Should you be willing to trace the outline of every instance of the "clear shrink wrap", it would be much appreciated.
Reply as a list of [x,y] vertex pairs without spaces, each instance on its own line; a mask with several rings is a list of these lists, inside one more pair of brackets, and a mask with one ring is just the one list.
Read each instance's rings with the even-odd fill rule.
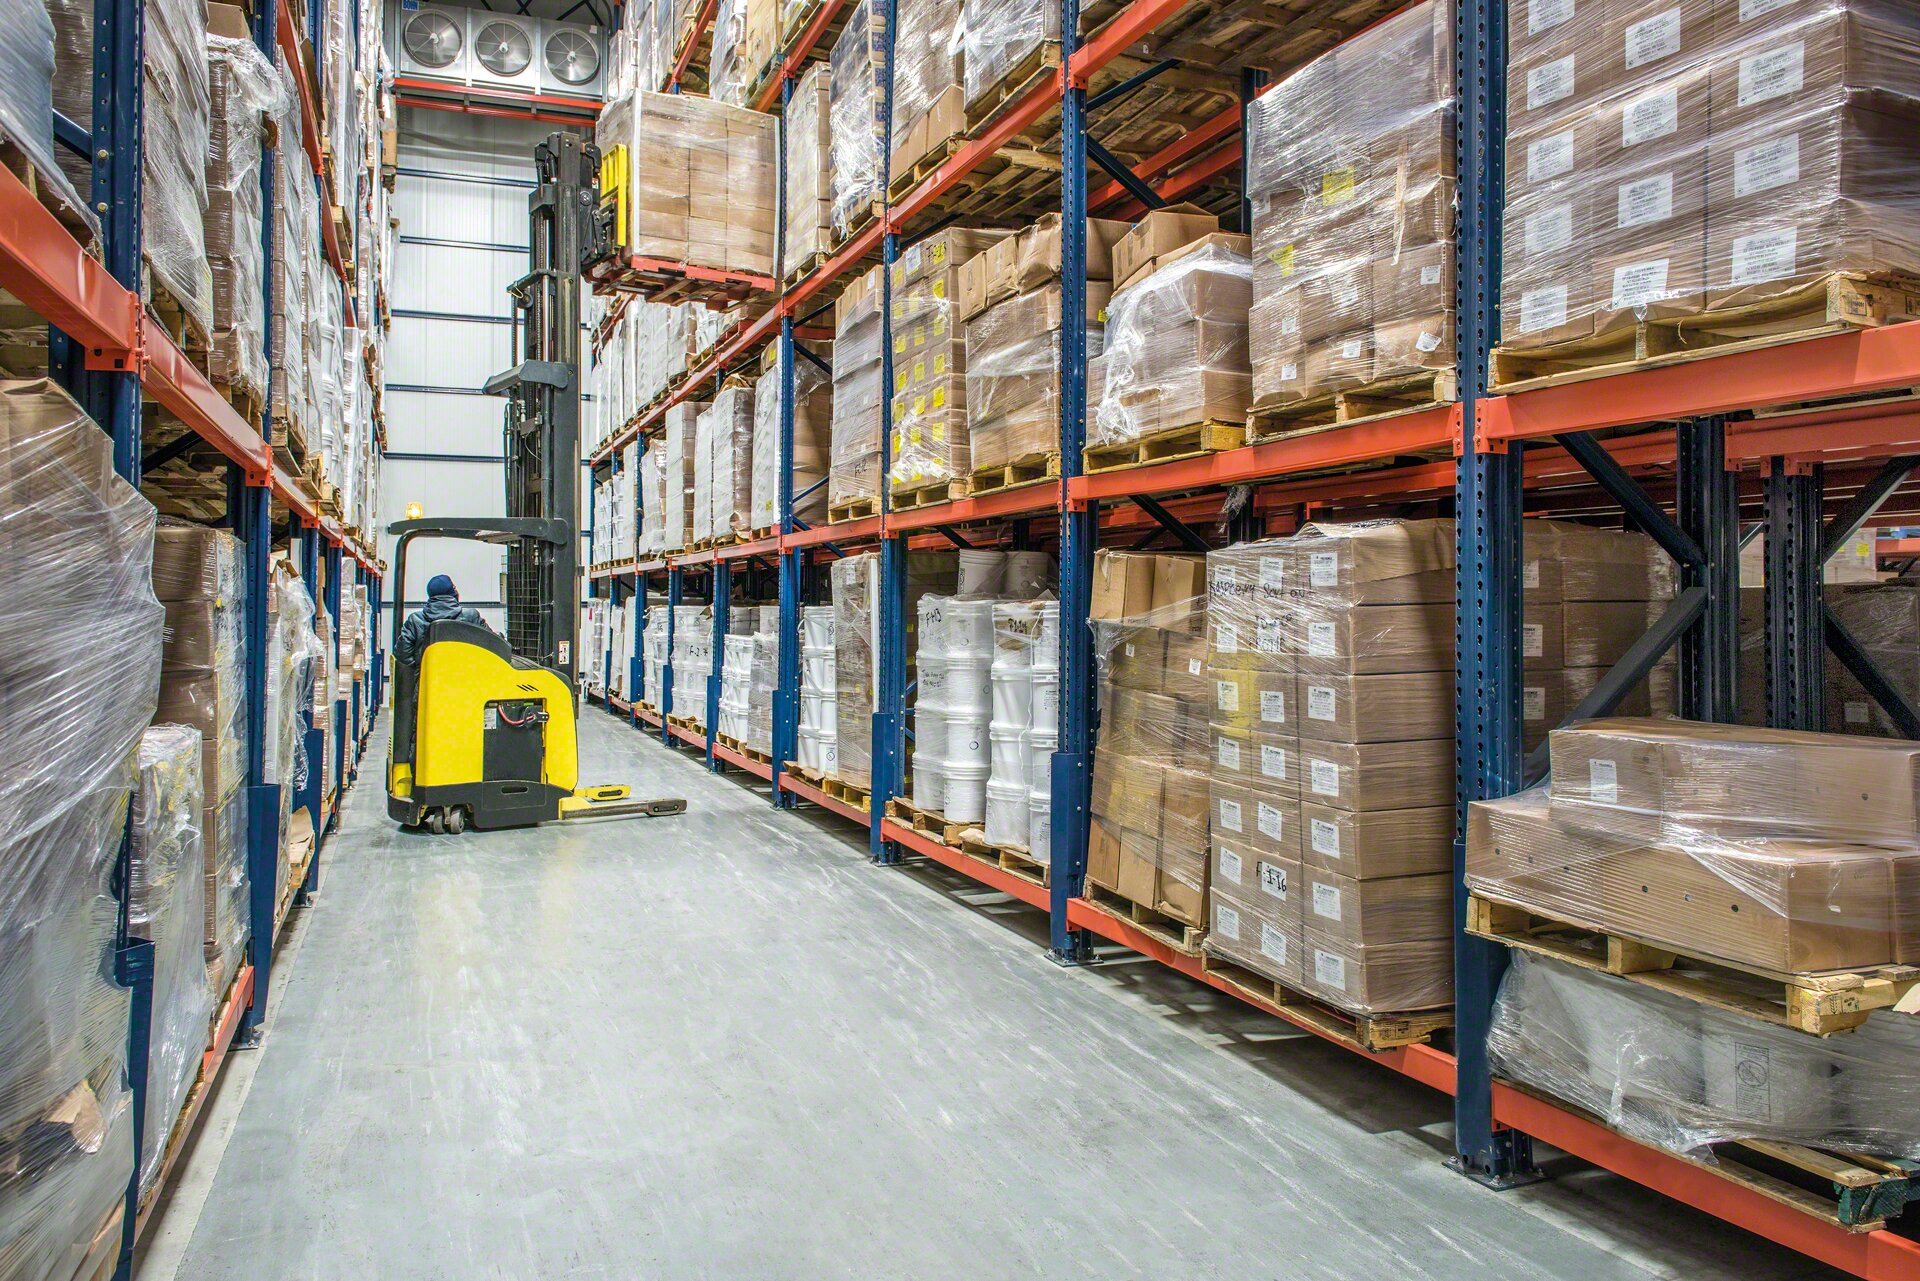
[[1453,367],[1456,220],[1453,5],[1427,0],[1369,28],[1309,64],[1257,99],[1252,109],[1248,187],[1253,210],[1252,366],[1254,403],[1265,406],[1310,398],[1345,389]]
[[[1827,585],[1823,593],[1831,614],[1910,703],[1920,704],[1920,579],[1900,579],[1874,584]],[[1826,726],[1834,732],[1891,737],[1901,737],[1892,720],[1845,665],[1830,657],[1825,666]],[[1759,674],[1758,688],[1764,692],[1764,674]],[[1763,634],[1758,649],[1764,650]],[[1743,685],[1748,673],[1743,666]]]
[[831,209],[833,238],[837,244],[871,221],[885,188],[883,88],[887,72],[887,47],[884,10],[872,0],[859,0],[831,53],[829,86]]
[[1101,551],[1095,558],[1091,620],[1100,679],[1101,733],[1092,777],[1092,833],[1086,874],[1089,884],[1192,925],[1206,926],[1209,816],[1209,738],[1206,714],[1206,612],[1205,561],[1199,557]]
[[640,522],[636,550],[637,558],[657,558],[665,549],[665,497],[664,446],[658,442],[649,444],[640,456]]
[[1592,340],[1647,320],[1681,321],[1806,291],[1834,272],[1910,274],[1920,267],[1920,197],[1909,178],[1920,158],[1920,15],[1900,0],[1802,0],[1731,7],[1693,0],[1674,5],[1534,2],[1515,25],[1509,70],[1502,339],[1505,347],[1533,349]]
[[[965,325],[967,431],[974,472],[1037,462],[1059,453],[1061,288],[1055,282],[1001,302],[975,315]],[[1110,287],[1091,280],[1086,284],[1087,348],[1090,359],[1102,354]]]
[[871,785],[871,724],[875,703],[876,626],[878,621],[879,555],[870,551],[834,561],[830,571],[833,611],[834,663],[839,749],[837,777],[859,788]]
[[1548,784],[1470,809],[1466,861],[1467,883],[1480,895],[1587,928],[1623,934],[1694,957],[1778,975],[1920,960],[1920,852],[1916,852],[1916,797],[1920,797],[1920,746],[1886,740],[1665,720],[1618,718],[1580,723],[1549,735],[1553,771]]
[[0,754],[10,765],[0,782],[0,1082],[0,1152],[10,1176],[0,1183],[0,1275],[29,1277],[92,1275],[118,1251],[122,1206],[136,1167],[126,1056],[130,996],[112,982],[112,957],[122,907],[114,891],[140,742],[155,711],[165,623],[152,589],[154,508],[113,472],[111,441],[66,393],[48,381],[0,383],[0,643],[9,713],[0,723]]
[[[811,524],[825,521],[827,503],[825,485],[829,461],[828,439],[833,391],[826,374],[808,359],[794,359],[795,402],[793,409],[792,488],[795,516]],[[780,377],[777,362],[762,372],[755,385],[752,455],[752,529],[757,532],[780,526]]]
[[720,0],[714,18],[712,69],[709,92],[715,100],[745,107],[761,84],[769,65],[777,52],[778,0]]
[[965,331],[958,308],[962,265],[987,245],[1004,238],[1004,233],[948,227],[913,245],[891,265],[888,328],[893,348],[891,483],[894,492],[912,491],[968,476],[972,468],[967,429]]
[[608,104],[596,124],[596,140],[604,153],[615,146],[627,147],[630,186],[624,244],[636,256],[769,276],[774,272],[776,119],[770,115],[689,94],[641,93]]
[[[7,6],[0,14],[0,137],[12,142],[30,159],[39,178],[97,233],[98,221],[90,206],[90,167],[74,157],[71,177],[64,154],[57,158],[53,130],[56,31],[48,15],[59,8],[52,4],[25,3]],[[64,40],[89,39],[64,22],[58,35]],[[91,98],[91,77],[87,78],[87,95]],[[63,107],[71,95],[62,90]]]
[[[278,427],[304,447],[309,443],[307,432],[311,393],[306,322],[316,305],[309,287],[310,260],[318,253],[317,203],[310,198],[312,178],[302,149],[283,145],[275,150],[274,224],[272,249],[273,307],[270,319],[271,411]],[[302,107],[283,51],[276,51],[276,67],[284,109],[276,125],[281,138],[299,137],[302,127]]]
[[833,360],[831,458],[828,487],[830,506],[839,507],[865,499],[872,500],[877,512],[881,475],[881,427],[883,387],[882,352],[883,331],[881,267],[876,267],[846,286],[837,303]]
[[177,1119],[197,1078],[215,1002],[207,983],[201,936],[205,909],[202,859],[200,752],[199,731],[187,726],[154,725],[142,735],[129,829],[128,932],[155,945],[147,1099],[140,1164],[142,1191],[152,1187]]
[[702,416],[703,423],[710,423],[711,527],[710,537],[723,540],[733,537],[745,538],[750,533],[754,426],[754,385],[741,376],[729,378],[716,395],[708,413]]
[[274,566],[271,589],[267,707],[268,742],[263,782],[279,784],[285,792],[305,787],[309,764],[305,745],[306,711],[310,704],[315,671],[321,660],[320,641],[314,626],[315,606],[306,582],[284,564]]
[[[143,45],[141,247],[152,285],[163,288],[179,311],[192,320],[203,337],[213,330],[212,282],[204,236],[209,114],[206,14],[204,0],[152,0],[142,5]],[[84,130],[92,130],[94,18],[94,0],[43,0],[56,32],[53,106]],[[91,159],[63,151],[60,160],[78,190],[91,190]],[[151,288],[142,291],[152,301]]]
[[698,422],[710,402],[684,401],[668,408],[664,416],[661,436],[664,477],[663,532],[664,550],[671,552],[684,550],[701,535],[695,533],[696,466],[701,455]]
[[831,98],[830,94],[831,72],[827,65],[815,63],[798,79],[783,113],[785,153],[784,225],[782,279],[806,271],[829,252],[832,241]]
[[208,195],[205,235],[211,270],[213,323],[208,373],[216,382],[245,388],[264,401],[268,379],[262,235],[262,149],[269,121],[283,112],[286,106],[276,71],[252,41],[209,35],[207,49],[211,115],[206,171]]
[[896,178],[908,173],[937,147],[966,130],[963,68],[967,22],[963,0],[901,0],[896,4],[889,175]]
[[1246,237],[1217,234],[1195,242],[1177,254],[1164,256],[1155,270],[1114,293],[1108,307],[1101,396],[1090,415],[1088,438],[1093,445],[1125,444],[1207,421],[1238,422],[1244,420],[1252,396],[1247,334],[1253,269],[1245,251]]
[[1639,1142],[1712,1162],[1711,1144],[1733,1141],[1770,1141],[1913,1160],[1920,1157],[1920,1020],[1898,1014],[1877,1016],[1842,1036],[1818,1037],[1601,973],[1516,951],[1495,1004],[1487,1048],[1495,1074],[1576,1104]]
[[989,105],[1020,87],[1013,77],[1044,68],[1043,48],[1050,46],[1057,52],[1061,33],[1061,7],[1057,0],[969,0],[965,3],[963,80],[967,107],[974,110]]

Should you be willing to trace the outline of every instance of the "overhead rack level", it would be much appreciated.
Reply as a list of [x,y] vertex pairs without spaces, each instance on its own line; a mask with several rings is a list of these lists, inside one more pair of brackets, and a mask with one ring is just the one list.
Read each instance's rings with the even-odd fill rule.
[[[1453,12],[1457,106],[1456,360],[1419,403],[1360,407],[1241,444],[1108,469],[1088,467],[1087,218],[1129,218],[1190,195],[1245,192],[1247,114],[1267,85],[1312,56],[1237,73],[1235,103],[1128,166],[1099,144],[1101,110],[1182,67],[1178,34],[1233,4],[1154,0],[1087,6],[1064,0],[1057,62],[1014,91],[923,172],[892,176],[877,216],[803,272],[758,291],[764,305],[665,393],[608,433],[588,460],[599,478],[619,472],[629,446],[650,447],[677,406],[704,399],[771,346],[780,389],[781,477],[777,529],[640,560],[629,549],[589,571],[590,595],[616,605],[663,589],[671,621],[684,596],[712,602],[712,674],[703,688],[679,689],[670,658],[647,684],[645,608],[629,652],[604,653],[609,711],[769,785],[775,806],[809,802],[867,826],[876,863],[924,856],[1049,914],[1053,954],[1066,964],[1084,959],[1094,938],[1123,945],[1454,1097],[1459,1169],[1495,1187],[1534,1179],[1533,1142],[1547,1143],[1852,1274],[1881,1281],[1920,1275],[1920,1240],[1861,1209],[1861,1188],[1884,1183],[1843,1161],[1826,1166],[1842,1210],[1781,1177],[1694,1161],[1622,1133],[1588,1112],[1494,1077],[1486,1038],[1512,945],[1469,932],[1462,831],[1469,803],[1517,793],[1537,775],[1522,757],[1521,542],[1524,517],[1604,518],[1649,532],[1679,565],[1679,601],[1570,714],[1603,715],[1667,653],[1678,653],[1678,710],[1693,720],[1733,720],[1741,545],[1765,524],[1769,724],[1819,727],[1820,655],[1828,646],[1900,719],[1913,711],[1848,648],[1820,604],[1819,559],[1869,521],[1895,523],[1918,506],[1909,473],[1920,457],[1920,325],[1895,308],[1798,336],[1758,326],[1699,345],[1546,368],[1498,348],[1509,7],[1494,0],[1458,0]],[[1096,546],[1205,548],[1290,532],[1312,520],[1412,512],[1456,517],[1455,885],[1453,1028],[1432,1034],[1366,1034],[1312,1004],[1235,980],[1149,922],[1128,918],[1086,891],[1096,672],[1088,626]],[[1058,469],[1014,488],[900,505],[888,481],[894,410],[882,395],[881,495],[871,515],[810,524],[793,515],[794,373],[834,294],[876,260],[891,265],[957,210],[969,176],[1057,116],[1061,164],[1044,200],[1062,219]],[[1051,770],[1051,846],[1038,869],[968,851],[905,803],[908,698],[905,555],[918,547],[1033,546],[1044,538],[1059,548],[1061,717]],[[796,773],[804,589],[827,565],[865,548],[881,552],[870,787]],[[736,574],[778,588],[779,654],[771,753],[747,750],[719,733],[720,662]],[[845,6],[827,2],[779,49],[752,105],[781,107]],[[707,0],[678,42],[664,88],[705,82],[717,4]],[[1358,13],[1341,37],[1349,40],[1398,10],[1386,4]],[[601,289],[648,294],[653,287],[613,266]],[[899,9],[884,4],[888,67]],[[1914,553],[1911,538],[1882,547],[1883,557]]]
[[[233,980],[216,1000],[204,1052],[182,1066],[191,1088],[167,1131],[177,1137],[191,1129],[232,1048],[257,1042],[273,986],[274,950],[291,908],[319,887],[320,858],[383,696],[379,655],[348,698],[328,698],[331,715],[296,711],[310,770],[292,805],[314,819],[310,851],[282,896],[274,891],[283,841],[279,784],[268,771],[269,634],[270,560],[281,536],[336,644],[321,681],[340,664],[344,595],[358,589],[377,610],[385,572],[370,542],[344,520],[293,459],[273,444],[272,407],[210,381],[204,347],[191,356],[178,322],[143,304],[143,148],[156,134],[141,127],[151,16],[142,0],[102,0],[94,7],[92,128],[55,115],[52,136],[93,171],[86,210],[73,208],[44,158],[24,157],[0,169],[0,291],[46,326],[48,372],[110,437],[114,473],[131,484],[190,474],[196,496],[225,493],[223,519],[240,548],[236,588],[245,602],[240,646],[245,698],[240,750],[246,821],[238,836],[250,893],[243,910],[244,944]],[[262,0],[253,6],[249,35],[270,74],[277,48],[292,76],[304,123],[300,138],[280,141],[303,152],[327,262],[343,287],[347,324],[355,325],[354,278],[340,188],[367,179],[352,168],[337,172],[319,136],[320,104],[310,50],[321,46],[322,3],[309,6],[313,27],[302,39],[286,6]],[[139,1153],[157,1055],[156,944],[132,926],[124,903],[113,949],[112,982],[132,993],[125,1054],[135,1153]],[[178,1144],[136,1161],[120,1208],[94,1237],[62,1248],[62,1256],[129,1278],[135,1244],[173,1171]],[[268,217],[275,197],[274,150],[265,145],[259,180]],[[263,237],[264,315],[271,315],[274,237]],[[128,885],[125,843],[114,884]],[[143,406],[147,428],[160,427],[163,439],[143,441]],[[323,789],[323,758],[337,777]],[[359,3],[352,0],[352,31],[359,31]],[[348,188],[343,205],[356,208],[357,192]],[[202,966],[196,936],[192,968]]]

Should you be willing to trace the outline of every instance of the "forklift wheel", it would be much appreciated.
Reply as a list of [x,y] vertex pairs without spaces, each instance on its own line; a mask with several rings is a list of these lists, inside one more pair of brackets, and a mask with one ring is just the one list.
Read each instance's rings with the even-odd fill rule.
[[442,810],[434,809],[426,815],[425,825],[430,833],[436,835],[443,834],[446,826]]
[[464,807],[454,806],[446,811],[445,825],[448,832],[457,835],[463,833],[467,826],[466,811]]

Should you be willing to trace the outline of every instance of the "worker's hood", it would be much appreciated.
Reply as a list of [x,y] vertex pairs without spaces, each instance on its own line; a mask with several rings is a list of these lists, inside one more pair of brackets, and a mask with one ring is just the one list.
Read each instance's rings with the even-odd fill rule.
[[447,621],[457,618],[461,613],[463,608],[457,595],[452,593],[444,593],[431,596],[421,611],[429,622]]

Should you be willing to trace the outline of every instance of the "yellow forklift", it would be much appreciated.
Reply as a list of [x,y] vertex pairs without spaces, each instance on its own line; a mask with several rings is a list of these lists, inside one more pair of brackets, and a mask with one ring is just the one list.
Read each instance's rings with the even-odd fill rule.
[[[405,589],[407,550],[415,538],[452,538],[503,545],[507,551],[506,636],[482,625],[454,620],[433,623],[416,664],[396,664],[387,784],[389,815],[405,827],[455,833],[591,817],[648,817],[685,812],[684,799],[633,800],[626,785],[578,787],[577,657],[580,610],[578,533],[581,267],[597,245],[598,153],[575,135],[557,132],[535,149],[540,181],[531,199],[531,272],[508,288],[515,305],[515,348],[524,358],[486,383],[486,393],[509,396],[505,426],[506,517],[402,520],[389,527],[397,538],[393,579]],[[405,609],[395,601],[392,652],[397,653]]]

